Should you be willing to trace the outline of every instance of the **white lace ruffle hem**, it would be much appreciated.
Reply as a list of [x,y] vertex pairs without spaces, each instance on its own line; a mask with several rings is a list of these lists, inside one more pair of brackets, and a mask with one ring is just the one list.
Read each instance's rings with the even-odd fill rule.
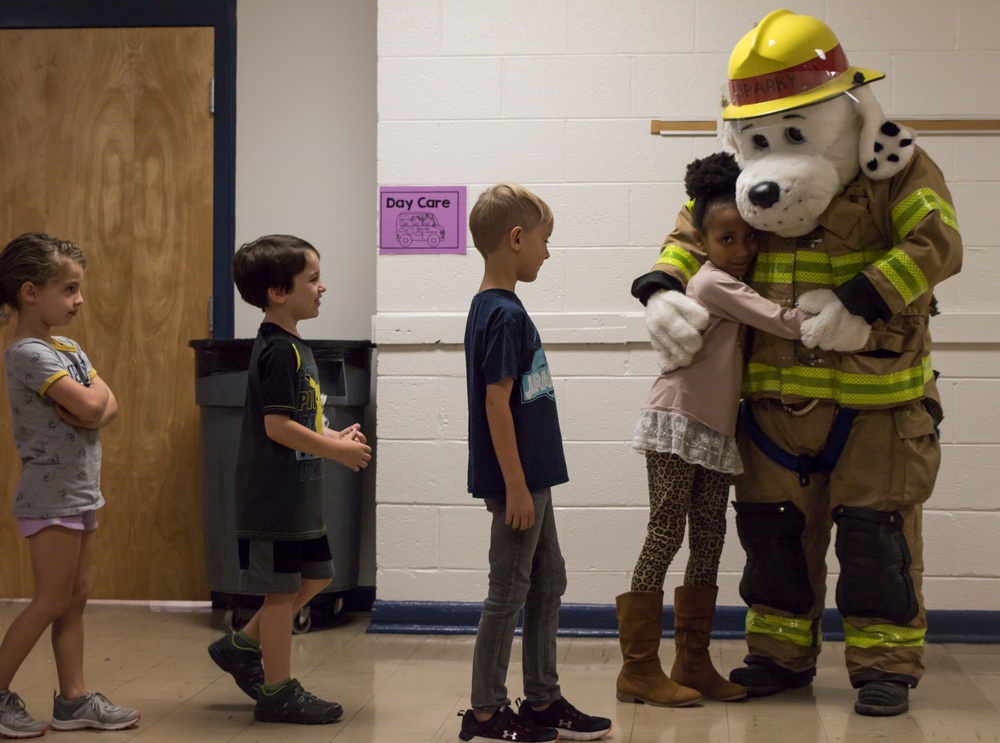
[[644,409],[640,411],[631,447],[639,451],[651,451],[676,454],[685,461],[719,472],[736,475],[742,473],[743,469],[735,437],[717,432],[701,423],[676,412]]

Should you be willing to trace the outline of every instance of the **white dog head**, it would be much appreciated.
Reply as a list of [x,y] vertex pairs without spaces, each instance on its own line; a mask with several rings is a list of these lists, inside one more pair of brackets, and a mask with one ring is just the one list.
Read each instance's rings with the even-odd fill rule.
[[888,179],[904,168],[913,155],[913,134],[886,120],[869,84],[885,76],[879,71],[850,65],[837,37],[821,20],[779,9],[768,14],[736,44],[729,59],[729,86],[723,100],[721,139],[734,153],[743,170],[737,185],[738,210],[756,228],[788,237],[806,235],[817,227],[818,219],[836,195],[862,171],[874,180]]
[[886,120],[878,103],[867,86],[863,86],[816,104],[756,118],[723,121],[723,141],[734,152],[743,170],[737,184],[737,205],[744,218],[756,228],[788,237],[806,235],[817,227],[818,219],[835,196],[863,170],[873,180],[887,179],[899,172],[911,159],[913,152],[913,133]]

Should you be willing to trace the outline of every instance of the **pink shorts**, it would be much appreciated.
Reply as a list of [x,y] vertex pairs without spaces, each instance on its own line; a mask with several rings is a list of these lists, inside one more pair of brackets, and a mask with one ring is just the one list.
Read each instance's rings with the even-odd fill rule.
[[89,510],[80,514],[67,516],[48,518],[18,518],[17,521],[22,537],[29,537],[50,526],[60,526],[68,529],[86,531],[90,531],[96,529],[98,525],[96,510]]

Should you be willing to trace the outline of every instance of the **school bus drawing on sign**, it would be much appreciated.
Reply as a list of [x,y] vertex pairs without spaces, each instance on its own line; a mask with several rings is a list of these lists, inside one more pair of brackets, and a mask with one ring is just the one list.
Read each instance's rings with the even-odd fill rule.
[[438,223],[434,214],[430,212],[403,212],[397,215],[396,228],[396,235],[399,245],[403,247],[409,247],[415,242],[422,242],[432,248],[438,246],[445,238],[445,229]]

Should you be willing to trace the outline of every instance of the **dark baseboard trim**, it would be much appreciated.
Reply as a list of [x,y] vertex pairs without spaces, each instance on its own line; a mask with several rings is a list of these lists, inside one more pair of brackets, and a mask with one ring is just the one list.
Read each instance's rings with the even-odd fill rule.
[[[482,607],[482,603],[383,601],[375,600],[371,608],[371,622],[367,632],[375,634],[419,634],[462,635],[475,634]],[[926,641],[940,643],[1000,643],[1000,611],[965,611],[929,610]],[[560,611],[560,635],[570,637],[617,637],[617,621],[614,605],[564,604]],[[713,637],[721,639],[742,639],[744,634],[745,607],[718,607],[713,624]],[[822,624],[824,640],[843,641],[844,634],[839,614],[833,609],[826,609]],[[673,608],[664,605],[663,620],[664,636],[673,636]]]

